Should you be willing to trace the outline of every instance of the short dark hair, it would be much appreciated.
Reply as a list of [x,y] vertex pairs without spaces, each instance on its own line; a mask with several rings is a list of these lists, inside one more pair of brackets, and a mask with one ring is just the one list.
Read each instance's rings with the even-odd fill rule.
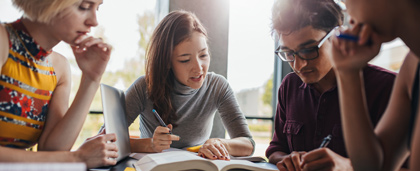
[[297,31],[307,26],[311,26],[315,29],[322,30],[328,32],[336,26],[343,24],[344,16],[341,8],[332,0],[276,0],[272,8],[272,33],[276,32],[280,34],[289,34],[295,31]]

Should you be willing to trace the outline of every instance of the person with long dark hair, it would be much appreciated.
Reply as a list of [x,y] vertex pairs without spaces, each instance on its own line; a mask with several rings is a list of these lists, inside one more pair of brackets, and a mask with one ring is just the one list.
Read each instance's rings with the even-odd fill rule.
[[[253,154],[254,142],[248,128],[245,117],[239,108],[233,92],[226,79],[222,76],[212,72],[208,72],[210,61],[209,47],[207,45],[207,32],[198,19],[194,14],[186,11],[174,11],[167,15],[158,25],[153,34],[146,53],[146,74],[137,79],[126,92],[127,117],[130,125],[139,115],[141,139],[131,139],[131,148],[133,152],[160,152],[171,147],[180,148],[202,145],[198,152],[200,156],[212,159],[229,160],[229,155],[236,156],[247,156]],[[216,110],[220,113],[224,125],[232,139],[210,138],[213,120]],[[155,109],[164,122],[168,124],[168,128],[161,126],[151,110]]]

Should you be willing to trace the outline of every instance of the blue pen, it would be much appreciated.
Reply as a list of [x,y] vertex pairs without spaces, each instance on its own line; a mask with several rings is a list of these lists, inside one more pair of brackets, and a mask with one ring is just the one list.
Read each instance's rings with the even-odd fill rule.
[[356,36],[348,34],[337,32],[336,35],[337,38],[348,40],[356,42],[358,42],[359,39],[358,36]]
[[[167,127],[167,126],[159,115],[155,109],[152,109],[153,114],[154,114],[160,123],[163,127]],[[169,132],[171,134],[172,134],[170,129]]]
[[323,148],[327,146],[331,140],[332,136],[331,135],[327,135],[329,136],[325,137],[319,148]]
[[[350,41],[357,42],[359,41],[359,37],[354,35],[347,34],[339,32],[337,32],[336,35],[337,38],[342,39],[348,40]],[[365,45],[368,45],[369,46],[373,44],[372,40],[370,39],[369,38]]]

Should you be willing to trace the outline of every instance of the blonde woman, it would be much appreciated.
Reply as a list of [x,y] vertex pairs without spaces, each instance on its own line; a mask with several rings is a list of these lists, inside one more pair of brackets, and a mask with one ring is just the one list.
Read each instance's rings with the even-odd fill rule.
[[[89,168],[105,165],[114,165],[116,161],[108,158],[117,157],[117,149],[115,145],[105,143],[109,141],[115,141],[115,134],[99,135],[88,140],[76,151],[69,151],[73,145],[81,129],[98,86],[110,56],[110,47],[100,39],[88,36],[91,28],[97,26],[96,11],[103,0],[30,0],[13,0],[14,5],[24,12],[24,16],[13,23],[5,23],[0,25],[0,64],[1,68],[0,87],[0,162],[85,162]],[[65,57],[53,51],[52,48],[62,41],[71,45],[78,65],[82,72],[82,76],[80,86],[73,103],[68,108],[71,81],[69,63]],[[38,143],[38,152],[32,152],[24,150]]]

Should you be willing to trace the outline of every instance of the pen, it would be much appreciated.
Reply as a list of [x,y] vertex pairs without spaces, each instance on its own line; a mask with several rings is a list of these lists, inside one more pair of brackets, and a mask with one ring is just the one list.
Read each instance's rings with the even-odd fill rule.
[[[153,114],[154,114],[160,123],[163,127],[167,127],[167,126],[161,118],[155,109],[152,109]],[[171,130],[169,130],[170,135],[171,134]]]
[[[337,32],[336,35],[337,38],[346,40],[354,42],[358,42],[359,41],[359,37],[354,35],[342,33],[341,32]],[[369,40],[364,44],[367,45],[372,45],[373,43],[371,39],[367,39]]]
[[327,135],[329,136],[325,137],[319,148],[322,148],[327,146],[331,140],[331,135]]
[[337,39],[338,38],[343,39],[351,41],[356,42],[360,39],[358,38],[360,37],[352,35],[338,32],[336,34]]

